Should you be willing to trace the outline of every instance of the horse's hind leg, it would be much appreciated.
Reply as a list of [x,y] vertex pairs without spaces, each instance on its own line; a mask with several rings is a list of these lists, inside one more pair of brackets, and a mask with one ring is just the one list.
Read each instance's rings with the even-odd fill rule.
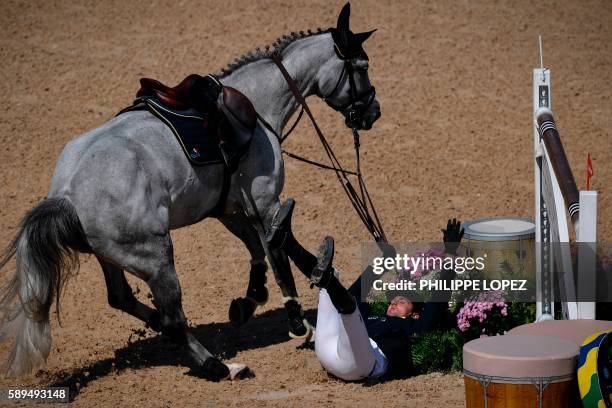
[[[159,314],[159,326],[162,333],[177,343],[186,347],[190,355],[196,361],[198,374],[205,378],[216,381],[229,377],[230,372],[228,367],[215,357],[189,332],[187,322],[181,304],[181,289],[174,265],[172,241],[169,234],[162,235],[150,233],[145,235],[133,234],[133,239],[128,242],[119,242],[111,240],[105,240],[96,245],[97,253],[103,254],[105,259],[112,259],[114,263],[123,265],[125,269],[146,281],[153,296],[153,302]],[[113,288],[121,287],[123,300],[129,302],[130,297],[127,293],[130,286],[124,284],[116,269],[110,268],[105,264],[105,272],[109,272],[110,283]]]
[[164,254],[158,269],[147,282],[152,292],[154,303],[160,314],[160,324],[162,333],[178,343],[185,346],[189,353],[199,366],[199,371],[204,378],[216,381],[230,377],[229,368],[215,357],[189,332],[187,322],[181,305],[181,289],[174,265],[172,243],[168,234],[163,245],[159,250]]
[[158,332],[161,330],[159,312],[155,310],[137,300],[133,294],[132,290],[125,277],[124,271],[111,263],[104,260],[98,257],[98,260],[102,268],[104,274],[107,290],[108,302],[111,307],[121,310],[143,321],[149,327]]

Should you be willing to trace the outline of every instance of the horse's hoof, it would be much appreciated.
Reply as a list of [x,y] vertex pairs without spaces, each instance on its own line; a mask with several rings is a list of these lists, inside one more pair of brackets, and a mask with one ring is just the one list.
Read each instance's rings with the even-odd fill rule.
[[234,324],[238,325],[242,325],[246,323],[253,315],[258,305],[252,300],[248,298],[237,298],[232,300],[229,310],[229,320]]
[[306,341],[310,341],[314,335],[315,329],[305,318],[301,320],[295,319],[290,319],[289,324],[290,328],[288,334],[290,338],[297,339],[303,339]]
[[226,364],[230,372],[229,380],[239,380],[251,378],[255,377],[254,373],[247,365],[238,363]]
[[158,311],[156,309],[145,324],[145,327],[149,328],[156,332],[161,332],[161,319]]
[[218,382],[226,379],[230,379],[231,372],[230,368],[215,357],[209,357],[204,363],[195,370],[191,371],[197,371],[197,376],[211,381]]

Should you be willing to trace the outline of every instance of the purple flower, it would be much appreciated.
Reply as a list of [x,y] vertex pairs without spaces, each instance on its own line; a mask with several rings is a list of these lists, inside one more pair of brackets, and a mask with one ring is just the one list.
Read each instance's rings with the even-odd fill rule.
[[[501,291],[490,291],[480,293],[475,300],[469,300],[464,303],[457,316],[457,324],[459,329],[464,332],[473,326],[480,326],[484,323],[486,327],[486,322],[489,316],[497,309],[503,317],[508,315],[507,303],[503,301],[505,293]],[[487,333],[484,325],[480,331],[485,335],[498,334],[496,333]]]

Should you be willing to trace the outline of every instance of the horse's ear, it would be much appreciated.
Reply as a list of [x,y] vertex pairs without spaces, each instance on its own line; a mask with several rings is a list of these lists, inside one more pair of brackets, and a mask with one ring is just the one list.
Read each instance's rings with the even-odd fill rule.
[[362,54],[367,58],[362,45],[371,35],[375,30],[355,34],[351,32],[349,27],[350,9],[350,4],[348,1],[342,9],[338,18],[337,27],[330,29],[335,46],[336,53],[338,54],[339,58],[346,60]]
[[339,15],[337,23],[337,30],[341,32],[348,32],[349,30],[350,5],[349,1],[343,7]]
[[355,33],[353,41],[357,44],[362,44],[377,30],[375,29],[367,32],[357,33]]

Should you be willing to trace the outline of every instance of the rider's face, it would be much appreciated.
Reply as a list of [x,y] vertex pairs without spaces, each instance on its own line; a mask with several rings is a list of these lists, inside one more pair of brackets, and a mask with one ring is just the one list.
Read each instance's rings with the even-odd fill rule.
[[393,299],[389,305],[387,311],[387,315],[390,316],[405,318],[409,316],[413,313],[413,306],[412,302],[407,299],[403,297],[398,296]]

